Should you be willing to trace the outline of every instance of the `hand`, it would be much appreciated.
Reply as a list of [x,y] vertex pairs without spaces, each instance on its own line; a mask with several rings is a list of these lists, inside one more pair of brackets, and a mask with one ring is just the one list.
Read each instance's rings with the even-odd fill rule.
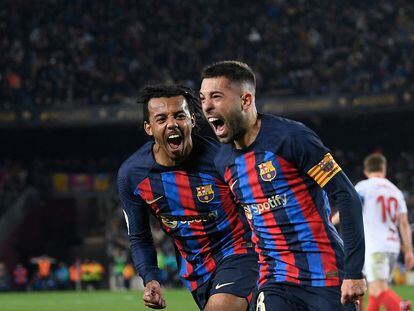
[[408,271],[414,268],[414,253],[411,251],[407,251],[409,252],[406,252],[404,257],[405,265],[405,266]]
[[166,306],[165,299],[163,298],[163,294],[161,288],[161,286],[158,281],[154,280],[148,282],[144,290],[143,297],[145,307],[146,306],[153,309],[164,309]]
[[342,304],[351,303],[357,303],[360,298],[364,295],[367,289],[365,279],[345,279],[342,284],[341,289],[341,302]]

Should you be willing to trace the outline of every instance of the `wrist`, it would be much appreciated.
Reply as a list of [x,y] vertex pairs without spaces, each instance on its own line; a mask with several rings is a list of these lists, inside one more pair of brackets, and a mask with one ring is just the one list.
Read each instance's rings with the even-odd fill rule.
[[362,272],[360,273],[345,273],[344,278],[344,280],[349,279],[354,279],[352,280],[360,279],[364,279],[365,277],[363,273]]

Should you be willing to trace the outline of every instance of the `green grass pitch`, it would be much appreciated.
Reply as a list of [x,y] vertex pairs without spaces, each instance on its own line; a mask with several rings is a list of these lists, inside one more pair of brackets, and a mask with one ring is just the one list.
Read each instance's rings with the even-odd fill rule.
[[[142,299],[142,292],[136,291],[114,292],[107,291],[81,292],[68,291],[66,292],[40,292],[18,293],[0,293],[0,310],[3,311],[128,311],[153,310],[143,306]],[[197,311],[198,309],[190,293],[184,289],[180,290],[171,290],[165,290],[165,296],[167,303],[167,310],[192,311]]]
[[[129,311],[152,310],[143,306],[141,298],[143,292],[135,291],[120,292],[98,291],[93,292],[41,292],[19,293],[0,293],[0,310],[3,311]],[[167,302],[167,310],[172,311],[196,311],[198,310],[189,292],[183,289],[181,290],[166,290],[165,294]],[[395,286],[394,289],[405,299],[409,299],[414,302],[414,286]]]

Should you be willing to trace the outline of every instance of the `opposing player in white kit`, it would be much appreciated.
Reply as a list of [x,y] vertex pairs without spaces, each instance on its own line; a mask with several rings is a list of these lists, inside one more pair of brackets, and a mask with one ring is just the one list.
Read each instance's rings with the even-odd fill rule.
[[386,158],[380,154],[370,154],[364,161],[364,173],[368,178],[360,182],[355,186],[363,201],[363,215],[366,251],[365,258],[365,271],[368,283],[369,293],[369,299],[367,309],[369,311],[379,310],[382,304],[388,310],[410,310],[410,301],[404,301],[393,291],[388,286],[388,282],[395,262],[400,251],[400,241],[398,230],[399,229],[401,235],[406,268],[411,269],[414,265],[414,257],[412,244],[411,231],[407,216],[407,207],[402,192],[391,182],[386,178]]

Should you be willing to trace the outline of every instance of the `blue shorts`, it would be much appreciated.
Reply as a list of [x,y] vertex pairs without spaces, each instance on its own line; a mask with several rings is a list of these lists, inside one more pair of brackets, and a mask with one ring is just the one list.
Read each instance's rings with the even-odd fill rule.
[[203,310],[210,296],[219,293],[225,293],[234,295],[238,297],[246,298],[249,303],[253,294],[257,289],[256,283],[258,278],[258,259],[256,254],[249,253],[251,254],[242,254],[232,255],[221,260],[218,264],[210,280],[205,283],[192,292],[193,297],[199,308]]
[[250,311],[322,311],[326,310],[333,311],[339,310],[350,311],[356,311],[360,308],[355,304],[349,303],[345,305],[341,305],[341,294],[340,287],[321,287],[301,286],[290,284],[278,283],[271,286],[266,286],[260,289],[256,294],[250,306]]

